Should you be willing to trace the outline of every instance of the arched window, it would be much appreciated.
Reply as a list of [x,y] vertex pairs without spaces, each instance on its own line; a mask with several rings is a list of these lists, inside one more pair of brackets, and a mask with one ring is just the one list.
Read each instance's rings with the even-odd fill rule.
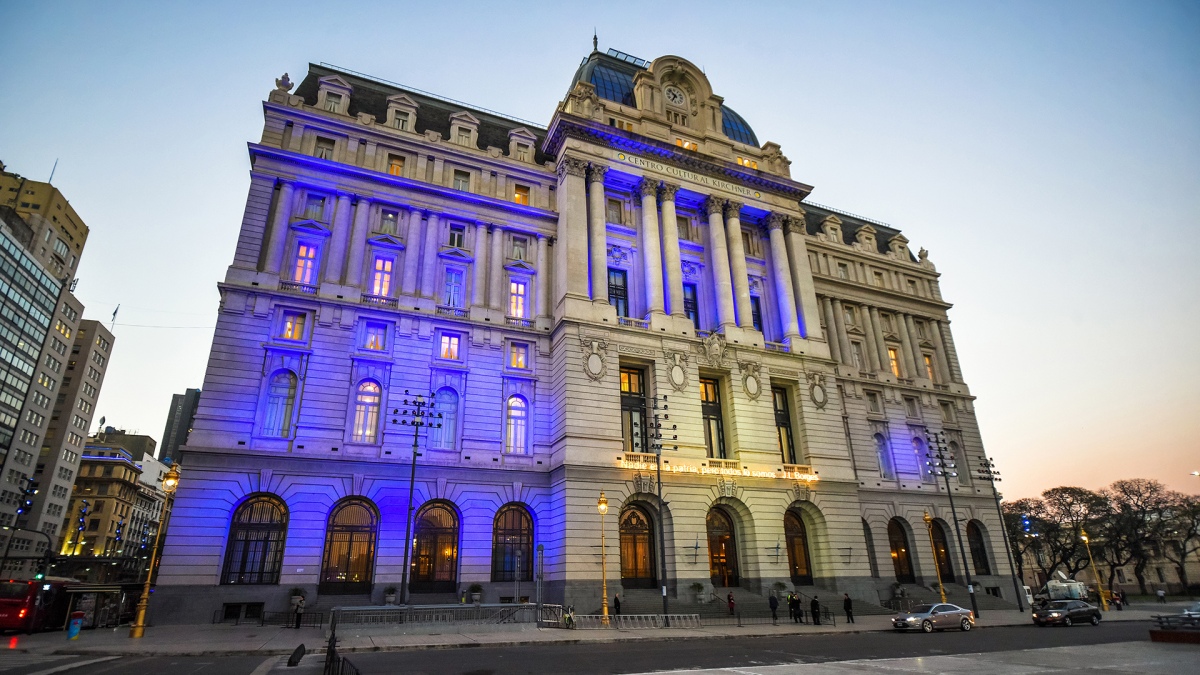
[[935,520],[931,524],[931,529],[934,549],[938,571],[943,582],[954,582],[955,578],[951,561],[951,556],[946,534],[945,530],[941,523]]
[[620,558],[622,586],[626,588],[656,588],[654,536],[650,516],[638,506],[630,506],[622,511],[619,523],[620,549]]
[[992,575],[991,570],[982,530],[977,521],[971,520],[967,525],[967,538],[976,575]]
[[864,537],[867,549],[868,560],[872,578],[880,578],[880,573],[871,528],[864,518],[862,522]]
[[328,520],[319,589],[322,594],[351,594],[368,593],[371,589],[375,564],[378,517],[374,505],[365,499],[355,497],[342,500],[333,509]]
[[874,439],[881,477],[887,479],[895,479],[895,474],[894,463],[892,455],[886,439],[882,434],[876,433]]
[[457,516],[450,506],[444,503],[434,502],[422,507],[416,515],[415,538],[410,589],[415,592],[455,592],[457,583],[457,556],[459,541],[459,524]]
[[355,402],[352,441],[366,443],[375,443],[377,439],[377,434],[381,396],[381,388],[379,384],[370,380],[365,380],[358,386]]
[[499,510],[494,520],[491,581],[496,582],[521,581],[533,581],[533,528],[532,519],[527,509],[520,504],[508,504]]
[[932,471],[927,462],[931,460],[927,456],[927,451],[925,442],[921,438],[915,437],[911,440],[916,463],[916,474],[926,481],[936,481],[937,477]]
[[459,398],[457,393],[449,387],[445,387],[435,392],[433,412],[435,417],[440,413],[440,427],[433,426],[429,428],[429,446],[434,449],[453,450],[457,436],[457,423],[459,407]]
[[507,415],[505,451],[508,454],[525,454],[527,446],[528,408],[525,400],[519,396],[511,396],[507,403]]
[[290,437],[292,430],[292,422],[295,403],[297,384],[297,378],[291,371],[281,370],[272,375],[268,385],[267,394],[266,408],[263,420],[263,434],[267,436],[280,437]]
[[715,587],[735,587],[739,585],[738,567],[736,541],[733,522],[729,515],[720,507],[712,507],[708,513],[706,520],[710,561],[710,578]]
[[888,532],[889,542],[896,580],[901,583],[915,583],[915,577],[912,566],[908,539],[903,525],[898,518],[892,518],[888,524]]
[[286,537],[287,521],[287,510],[285,505],[277,496],[264,494],[251,497],[241,504],[234,512],[230,527],[223,570],[221,577],[221,584],[278,584]]
[[810,585],[814,582],[806,528],[800,515],[794,511],[789,510],[785,512],[784,523],[789,566],[793,583],[801,585]]

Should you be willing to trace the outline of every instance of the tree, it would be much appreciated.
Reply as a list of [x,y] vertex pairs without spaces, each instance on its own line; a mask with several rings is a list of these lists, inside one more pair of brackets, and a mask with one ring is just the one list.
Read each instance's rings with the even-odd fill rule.
[[1171,492],[1167,496],[1168,501],[1167,516],[1162,533],[1166,538],[1161,544],[1163,555],[1174,563],[1185,591],[1189,591],[1190,585],[1186,569],[1186,560],[1200,551],[1200,496]]
[[1170,529],[1167,523],[1171,503],[1168,490],[1160,481],[1146,479],[1128,479],[1115,482],[1104,492],[1113,514],[1122,531],[1122,536],[1127,538],[1130,543],[1135,576],[1141,593],[1147,593],[1145,574],[1146,567],[1157,556],[1155,550],[1164,539],[1164,534]]
[[[1098,513],[1089,532],[1093,552],[1097,558],[1108,565],[1107,584],[1108,589],[1113,590],[1117,568],[1127,565],[1134,560],[1136,529],[1128,522],[1128,517],[1114,509],[1113,496],[1110,490],[1101,490],[1100,496],[1104,499],[1104,513]],[[1099,580],[1099,569],[1095,575]]]
[[1041,515],[1044,529],[1040,536],[1050,558],[1047,577],[1060,567],[1064,568],[1071,578],[1089,565],[1088,554],[1081,537],[1081,532],[1107,510],[1106,500],[1100,495],[1090,490],[1078,487],[1058,487],[1044,491],[1042,495],[1043,511]]
[[1004,518],[1004,525],[1007,531],[1018,578],[1024,579],[1024,567],[1027,554],[1035,550],[1037,546],[1037,537],[1033,536],[1034,518],[1041,512],[1043,505],[1039,499],[1024,498],[1011,502],[1005,502],[1002,506]]

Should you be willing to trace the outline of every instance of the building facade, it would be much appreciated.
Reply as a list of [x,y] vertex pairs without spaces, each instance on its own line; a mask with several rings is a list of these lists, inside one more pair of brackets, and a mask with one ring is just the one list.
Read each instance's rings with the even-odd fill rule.
[[162,438],[161,452],[160,456],[165,459],[178,458],[178,447],[185,444],[190,433],[201,393],[199,389],[189,388],[182,394],[173,394],[172,400]]
[[[358,74],[314,65],[293,95],[286,75],[264,103],[264,135],[251,145],[250,191],[233,262],[222,284],[217,328],[160,571],[156,621],[197,620],[236,603],[285,607],[287,587],[377,601],[404,577],[406,528],[412,523],[409,585],[414,601],[448,599],[479,582],[489,603],[520,597],[516,584],[541,574],[546,600],[598,610],[602,575],[625,597],[666,592],[678,604],[731,591],[758,596],[781,586],[846,593],[871,604],[889,598],[896,584],[932,584],[937,563],[945,578],[963,583],[958,533],[981,591],[1012,595],[991,485],[968,477],[984,452],[932,263],[892,227],[807,202],[812,187],[793,179],[780,145],[760,140],[691,62],[670,55],[648,62],[617,52],[594,52],[584,60],[546,128]],[[949,482],[962,526],[956,529],[945,486],[927,464],[926,433],[942,432],[959,474]],[[417,394],[431,406],[433,427],[412,427]],[[607,528],[607,568],[601,573],[600,527]],[[413,446],[419,451],[414,486],[409,488]],[[602,490],[610,507],[606,517],[596,509]]]

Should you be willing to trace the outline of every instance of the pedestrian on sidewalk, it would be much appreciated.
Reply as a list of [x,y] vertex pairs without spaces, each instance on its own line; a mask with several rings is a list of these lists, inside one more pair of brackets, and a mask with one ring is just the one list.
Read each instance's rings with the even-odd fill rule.
[[1156,591],[1157,600],[1158,604],[1166,604],[1166,594],[1164,589],[1160,588]]
[[620,599],[619,594],[614,594],[614,604],[615,614],[620,617],[621,614],[621,603]]
[[771,612],[773,625],[777,625],[778,621],[777,614],[779,603],[778,599],[774,593],[772,593],[769,598],[768,604]]
[[294,610],[295,622],[294,629],[300,629],[305,606],[305,597],[300,596],[296,604]]
[[727,596],[727,603],[730,615],[735,615],[735,601],[732,592],[729,592]]
[[799,600],[795,593],[789,593],[787,600],[789,609],[789,615],[795,624],[800,622],[799,609]]
[[814,596],[810,604],[810,609],[812,616],[812,621],[813,625],[820,625],[820,604],[816,595]]
[[1120,593],[1121,600],[1122,606],[1126,606],[1130,603],[1128,603],[1126,591],[1123,588]]
[[846,617],[847,623],[854,623],[852,600],[848,594],[844,594],[843,607]]

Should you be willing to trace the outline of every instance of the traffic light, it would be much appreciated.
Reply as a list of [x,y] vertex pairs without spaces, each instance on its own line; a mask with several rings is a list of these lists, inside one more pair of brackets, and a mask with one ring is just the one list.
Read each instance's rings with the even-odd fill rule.
[[17,510],[17,516],[30,512],[33,507],[33,498],[38,492],[39,485],[38,482],[29,477],[24,477],[25,486],[22,492],[21,500]]
[[77,519],[78,525],[78,530],[81,534],[85,530],[86,524],[86,517],[88,513],[88,504],[87,500],[81,500],[79,510],[79,514]]
[[1028,534],[1031,530],[1031,521],[1028,514],[1023,514],[1021,524],[1022,522],[1022,529]]

